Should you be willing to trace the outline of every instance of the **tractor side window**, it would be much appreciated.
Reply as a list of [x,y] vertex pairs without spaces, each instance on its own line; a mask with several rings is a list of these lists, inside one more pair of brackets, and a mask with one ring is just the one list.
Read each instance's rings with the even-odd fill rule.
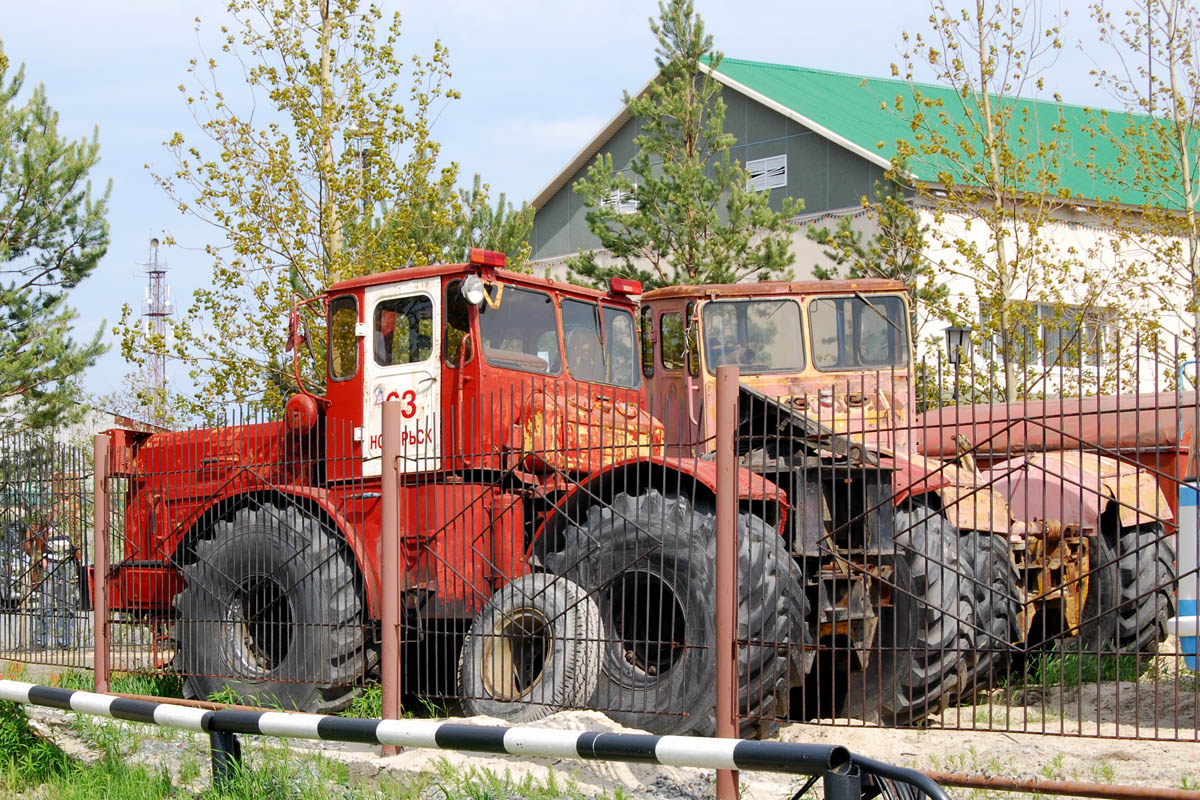
[[640,332],[641,342],[641,362],[643,375],[647,378],[653,377],[654,371],[653,320],[653,309],[649,307],[642,307],[641,314]]
[[568,369],[571,376],[577,380],[592,382],[606,382],[606,367],[597,304],[576,300],[562,300],[562,309],[564,340]]
[[358,349],[355,328],[358,318],[357,300],[352,296],[342,296],[331,300],[329,308],[329,340],[328,344],[329,362],[329,377],[334,380],[343,380],[353,377],[357,372],[358,367],[357,360]]
[[636,366],[637,357],[633,315],[627,310],[606,306],[602,306],[606,358],[609,368],[608,382],[627,388],[635,388],[640,384]]
[[427,295],[417,295],[408,297],[389,299],[376,304],[374,314],[374,354],[376,365],[391,366],[423,362],[432,356],[432,345],[433,303]]
[[462,280],[455,280],[447,284],[445,298],[444,317],[445,321],[443,334],[445,363],[451,367],[456,367],[469,361],[472,355],[471,342],[467,335],[470,329],[470,305],[461,293]]
[[659,336],[661,355],[661,363],[664,369],[674,371],[683,369],[685,349],[683,316],[678,312],[666,312],[659,317]]
[[510,285],[488,286],[489,297],[494,298],[479,307],[479,325],[484,358],[491,366],[543,374],[560,374],[562,363],[558,334],[557,315],[552,297],[548,293],[520,288]]

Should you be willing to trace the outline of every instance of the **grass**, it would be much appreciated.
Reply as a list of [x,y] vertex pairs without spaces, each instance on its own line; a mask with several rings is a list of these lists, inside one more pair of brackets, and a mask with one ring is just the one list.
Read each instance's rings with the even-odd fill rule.
[[1028,688],[1032,686],[1072,688],[1085,684],[1108,681],[1136,682],[1151,665],[1152,659],[1131,654],[1111,654],[1098,656],[1085,654],[1057,653],[1039,655],[1028,663],[1024,674],[1016,673],[1010,677],[1007,683],[1009,688]]
[[[182,697],[183,679],[179,676],[169,672],[142,672],[115,672],[110,675],[110,691],[115,693],[178,698]],[[51,677],[51,685],[67,689],[93,691],[95,686],[94,672],[82,670],[68,670]]]
[[71,760],[59,747],[41,738],[30,729],[25,709],[17,703],[0,702],[0,767],[3,771],[2,782],[9,787],[39,784],[63,775],[71,769]]

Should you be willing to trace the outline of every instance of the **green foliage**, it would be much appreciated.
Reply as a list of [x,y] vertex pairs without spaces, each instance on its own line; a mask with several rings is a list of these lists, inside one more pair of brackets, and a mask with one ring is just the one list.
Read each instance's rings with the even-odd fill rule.
[[878,232],[869,237],[853,229],[851,217],[840,218],[835,229],[810,227],[805,233],[808,239],[822,245],[833,266],[815,265],[813,271],[816,278],[822,280],[840,278],[879,278],[903,281],[907,287],[911,302],[914,336],[927,316],[948,317],[946,303],[949,292],[924,254],[930,229],[921,222],[920,215],[910,202],[911,187],[904,182],[905,168],[903,161],[897,158],[888,172],[885,181],[874,184],[874,199],[863,196],[861,203]]
[[[198,396],[177,399],[178,416],[217,420],[224,405],[234,403],[279,409],[296,388],[285,328],[294,296],[311,297],[338,280],[419,264],[461,259],[467,244],[487,241],[508,250],[519,260],[530,211],[515,211],[502,199],[494,208],[481,181],[469,191],[457,190],[458,164],[439,165],[440,147],[432,135],[433,123],[445,105],[460,95],[446,84],[451,77],[447,48],[435,41],[430,55],[402,55],[400,16],[356,0],[230,0],[228,10],[237,22],[227,31],[219,57],[191,59],[192,85],[179,87],[200,128],[199,141],[178,131],[166,143],[175,163],[173,171],[153,171],[155,179],[180,210],[211,225],[217,237],[203,249],[212,262],[212,281],[197,291],[165,341],[148,335],[129,306],[116,329],[125,358],[140,368],[150,353],[165,353],[186,365]],[[313,332],[301,357],[301,376],[314,389],[324,383],[324,337]],[[313,303],[304,312],[310,330],[323,329],[322,308]]]
[[69,331],[78,314],[66,303],[67,292],[91,274],[108,248],[109,234],[106,219],[111,183],[100,198],[93,198],[88,174],[99,160],[98,134],[73,142],[58,134],[58,114],[50,107],[43,86],[37,86],[26,100],[18,101],[26,77],[22,67],[9,77],[7,56],[0,50],[0,367],[0,426],[46,427],[77,418],[78,379],[83,370],[95,363],[107,347],[100,341],[103,325],[89,341],[76,342]]
[[794,259],[789,242],[795,227],[789,221],[803,205],[786,199],[780,212],[771,210],[769,193],[750,190],[746,170],[729,156],[735,137],[724,130],[725,110],[718,83],[705,69],[716,69],[722,59],[689,0],[659,2],[660,20],[649,22],[658,43],[655,58],[660,73],[642,96],[623,95],[626,110],[642,126],[634,141],[637,151],[628,170],[615,171],[611,154],[601,154],[574,188],[587,207],[586,221],[608,256],[586,251],[567,263],[574,277],[601,287],[611,276],[639,279],[647,289],[664,285],[733,282],[749,277],[764,279],[784,275]]
[[456,189],[457,198],[447,197],[443,203],[454,210],[449,224],[427,226],[433,260],[451,262],[465,261],[468,248],[481,248],[505,253],[508,257],[507,268],[522,271],[528,270],[531,248],[528,239],[533,227],[534,209],[525,203],[520,209],[515,209],[502,192],[494,206],[490,204],[490,188],[477,172],[474,177],[471,189]]
[[[183,679],[172,672],[135,671],[133,672],[113,672],[110,676],[110,691],[114,693],[162,697],[182,697]],[[66,689],[90,691],[94,691],[94,672],[83,670],[70,669],[52,676],[51,685]]]
[[1025,686],[1030,686],[1074,688],[1080,685],[1108,681],[1136,682],[1142,673],[1150,667],[1153,659],[1139,658],[1133,654],[1114,654],[1098,656],[1083,654],[1039,654],[1027,667],[1024,677]]
[[29,728],[27,716],[23,707],[16,703],[0,701],[0,762],[10,784],[25,785],[35,785],[65,774],[72,769],[72,763],[68,756],[57,746],[41,738]]
[[346,709],[341,712],[342,716],[366,719],[382,719],[382,691],[380,687],[370,687],[357,694]]
[[[1121,268],[1095,269],[1095,264],[1112,258],[1113,241],[1082,248],[1061,245],[1055,238],[1059,218],[1065,207],[1077,202],[1059,179],[1069,153],[1062,107],[1043,115],[1025,98],[1043,88],[1042,77],[1062,46],[1055,20],[1044,19],[1040,6],[1005,1],[958,10],[939,0],[933,4],[928,34],[904,35],[903,66],[893,65],[893,73],[911,82],[911,97],[896,96],[892,109],[910,126],[911,136],[897,142],[897,158],[936,174],[936,181],[916,187],[936,223],[931,229],[931,244],[940,254],[934,267],[940,275],[968,280],[975,291],[951,298],[950,311],[961,320],[972,320],[977,349],[988,348],[1004,367],[1000,382],[1007,403],[1047,391],[1040,353],[1046,341],[1067,332],[1078,340],[1089,318],[1119,315],[1126,296]],[[913,81],[916,71],[932,71],[937,83],[954,89],[950,99],[923,91]],[[1053,308],[1052,319],[1041,312]]]
[[1132,209],[1115,201],[1101,205],[1100,211],[1127,234],[1136,279],[1126,287],[1152,298],[1162,316],[1179,320],[1190,333],[1189,348],[1200,346],[1200,216],[1196,215],[1200,198],[1200,44],[1200,9],[1193,3],[1165,0],[1122,9],[1115,20],[1106,2],[1092,3],[1090,10],[1099,30],[1100,43],[1108,47],[1112,57],[1100,60],[1091,75],[1133,114],[1095,113],[1087,133],[1111,146],[1117,157],[1101,163],[1089,152],[1084,162],[1101,185],[1110,185],[1145,197],[1140,207]]

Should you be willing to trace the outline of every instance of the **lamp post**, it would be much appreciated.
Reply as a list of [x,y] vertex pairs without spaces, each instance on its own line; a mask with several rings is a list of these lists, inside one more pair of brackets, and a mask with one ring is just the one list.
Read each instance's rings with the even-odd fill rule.
[[945,329],[947,360],[954,368],[954,378],[952,398],[956,406],[959,398],[959,369],[962,364],[971,362],[972,350],[971,328],[950,326]]

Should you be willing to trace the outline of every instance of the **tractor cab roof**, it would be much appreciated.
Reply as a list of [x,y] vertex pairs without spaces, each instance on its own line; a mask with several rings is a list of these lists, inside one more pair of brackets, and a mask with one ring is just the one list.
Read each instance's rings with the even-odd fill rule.
[[810,296],[854,293],[905,292],[905,283],[895,280],[866,278],[851,280],[769,281],[733,284],[685,285],[666,287],[649,291],[642,296],[643,302],[650,303],[655,301],[680,298],[707,299],[725,299],[778,296]]
[[505,284],[521,286],[549,291],[564,296],[596,300],[603,299],[607,302],[633,308],[637,305],[626,294],[619,292],[607,292],[509,270],[472,263],[450,264],[410,267],[362,276],[341,281],[328,287],[326,294],[330,296],[367,287],[404,283],[433,277],[477,274],[486,280],[496,280]]

